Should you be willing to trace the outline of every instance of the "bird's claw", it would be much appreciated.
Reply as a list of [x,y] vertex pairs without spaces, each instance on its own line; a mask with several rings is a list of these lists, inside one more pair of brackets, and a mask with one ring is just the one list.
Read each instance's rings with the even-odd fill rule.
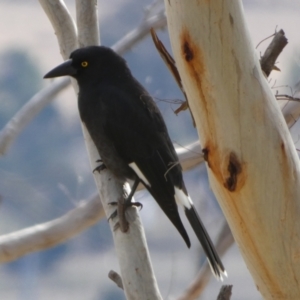
[[131,202],[131,206],[136,206],[136,207],[140,209],[138,210],[142,210],[143,206],[143,204],[139,202]]
[[99,173],[103,170],[107,168],[106,167],[104,163],[102,163],[101,162],[103,161],[100,159],[95,162],[100,163],[101,163],[102,164],[98,165],[93,171],[93,173],[96,171],[100,172]]
[[[130,207],[134,206],[138,208],[139,208],[140,211],[143,207],[143,204],[139,202],[132,202],[126,203],[125,201],[124,206],[124,211]],[[118,210],[117,209],[108,217],[108,221],[110,221],[110,220],[115,218],[118,214]],[[118,203],[116,202],[111,202],[107,204],[114,206],[118,205]],[[118,223],[115,225],[116,226]]]
[[117,210],[116,210],[108,217],[108,221],[110,221],[110,220],[115,218],[117,215]]

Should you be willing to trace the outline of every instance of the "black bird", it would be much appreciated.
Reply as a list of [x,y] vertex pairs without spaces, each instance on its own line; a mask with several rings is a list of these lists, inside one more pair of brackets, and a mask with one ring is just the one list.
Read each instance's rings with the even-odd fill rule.
[[80,116],[96,146],[103,163],[116,177],[124,183],[128,180],[133,180],[132,195],[140,181],[144,185],[182,236],[188,247],[190,247],[190,240],[179,216],[177,204],[183,206],[186,215],[203,248],[214,275],[218,278],[222,278],[222,274],[227,275],[224,267],[205,228],[200,219],[189,196],[182,177],[182,169],[162,116],[154,101],[145,89],[132,75],[124,59],[115,53],[112,49],[101,46],[93,46],[75,50],[71,54],[69,59],[46,74],[43,78],[50,78],[68,75],[74,77],[77,81],[79,86],[78,105]]

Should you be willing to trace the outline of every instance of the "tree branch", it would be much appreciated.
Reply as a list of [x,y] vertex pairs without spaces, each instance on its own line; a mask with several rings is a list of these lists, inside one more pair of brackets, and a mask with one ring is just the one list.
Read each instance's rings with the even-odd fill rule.
[[124,289],[122,279],[120,275],[116,272],[112,270],[111,270],[108,275],[108,276],[112,281],[116,283],[116,284],[119,288]]
[[[130,230],[125,234],[119,230],[113,231],[118,218],[110,219],[110,225],[112,230],[116,251],[119,261],[121,272],[123,275],[123,283],[125,292],[127,299],[161,299],[150,261],[144,234],[136,209],[132,209],[127,211],[130,218]],[[113,175],[106,169],[100,173],[95,172],[94,176],[99,192],[102,203],[107,216],[110,216],[113,208],[108,204],[123,196],[123,188],[119,181],[114,179]],[[97,33],[97,24],[87,24],[92,27],[91,34],[88,38],[87,35],[91,32],[87,31],[86,17],[80,15],[89,12],[93,17],[93,21],[97,20],[97,13],[94,1],[88,5],[78,2],[76,6],[77,10],[78,27],[79,37],[82,39],[78,42],[83,46],[87,43],[95,45],[99,44],[99,36]],[[82,125],[83,131],[92,169],[95,169],[99,154],[84,125]],[[74,45],[77,45],[77,40],[70,40],[58,39],[65,60],[72,50]],[[52,10],[45,9],[46,13],[50,12],[49,18],[54,28],[56,28],[57,24],[61,25],[56,29],[62,32],[56,36],[61,37],[65,35],[64,30],[70,31],[71,26],[64,27],[52,12]],[[63,5],[59,7],[65,14],[65,24],[73,24],[70,16]],[[73,85],[76,91],[78,90],[75,83]],[[52,8],[52,4],[46,1]]]
[[62,243],[93,225],[97,223],[105,214],[98,194],[93,196],[88,200],[80,203],[77,207],[61,217],[45,223],[33,226],[11,233],[0,236],[0,262],[2,263],[12,261],[31,252],[44,250]]
[[150,32],[151,27],[158,29],[162,29],[166,27],[166,23],[167,23],[165,15],[164,10],[161,10],[160,12],[155,15],[145,19],[142,22],[138,27],[130,32],[126,35],[119,41],[111,47],[117,52],[117,53],[121,55],[130,49],[132,46],[134,44],[146,37]]
[[55,33],[58,40],[58,44],[60,48],[60,52],[64,60],[68,59],[70,53],[78,48],[77,37],[76,26],[73,20],[70,16],[70,14],[63,0],[39,0],[40,4],[45,12],[50,21]]
[[260,61],[261,67],[263,71],[267,77],[269,76],[271,72],[275,67],[276,60],[282,51],[285,46],[286,46],[288,42],[284,32],[282,29],[277,32],[276,32],[272,41],[261,58]]
[[69,85],[70,80],[67,78],[57,80],[52,84],[44,88],[32,97],[10,120],[0,132],[0,156],[6,154],[11,145],[16,138],[22,131],[43,108],[51,102],[54,97]]
[[89,1],[76,0],[76,14],[78,30],[78,40],[79,48],[89,46],[96,45],[100,45],[100,36],[98,24],[98,17],[97,0],[87,0]]
[[217,298],[217,300],[229,300],[231,299],[232,291],[232,285],[225,285],[221,287],[219,294]]

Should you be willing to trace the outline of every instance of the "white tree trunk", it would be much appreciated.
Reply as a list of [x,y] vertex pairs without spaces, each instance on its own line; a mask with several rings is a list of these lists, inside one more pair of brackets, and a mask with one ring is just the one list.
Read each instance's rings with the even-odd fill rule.
[[259,290],[265,299],[300,299],[300,201],[299,160],[283,116],[262,72],[247,30],[240,1],[225,0],[221,1],[191,0],[187,2],[180,0],[165,0],[169,30],[173,52],[196,123],[205,157],[211,186],[221,206],[251,274]]

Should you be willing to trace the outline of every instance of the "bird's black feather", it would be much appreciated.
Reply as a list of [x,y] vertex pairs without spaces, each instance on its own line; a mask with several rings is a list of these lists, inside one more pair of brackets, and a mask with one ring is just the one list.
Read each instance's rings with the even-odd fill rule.
[[[70,56],[71,62],[64,63],[73,77],[77,79],[79,86],[78,104],[80,116],[97,148],[102,160],[106,167],[112,171],[118,179],[124,182],[129,179],[135,179],[137,175],[185,240],[188,247],[190,247],[190,241],[179,215],[176,202],[178,195],[184,197],[183,203],[186,215],[203,247],[214,273],[220,277],[225,270],[209,237],[188,195],[182,176],[182,170],[178,158],[159,109],[149,94],[132,75],[124,59],[108,48],[94,46],[76,50]],[[63,68],[58,67],[46,75],[46,77],[54,77],[56,71],[60,76],[65,75]]]

